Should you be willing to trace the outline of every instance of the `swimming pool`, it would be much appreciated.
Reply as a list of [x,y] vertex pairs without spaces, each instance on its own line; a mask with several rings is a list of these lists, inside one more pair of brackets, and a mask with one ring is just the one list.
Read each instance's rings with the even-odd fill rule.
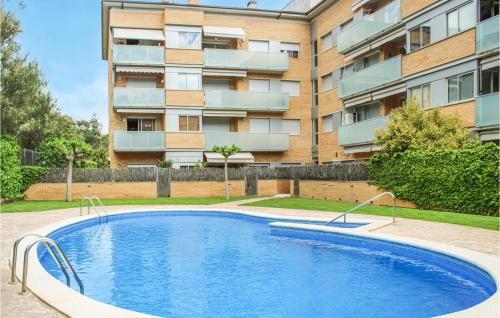
[[[61,246],[84,282],[86,296],[108,304],[143,313],[165,317],[422,317],[437,316],[465,309],[481,303],[495,293],[496,285],[489,275],[475,266],[445,255],[405,245],[344,234],[285,228],[269,227],[268,223],[278,220],[225,212],[171,211],[118,214],[110,216],[107,223],[100,224],[94,219],[72,224],[50,234]],[[56,278],[63,281],[63,277],[47,253],[40,247],[38,256],[43,267]]]

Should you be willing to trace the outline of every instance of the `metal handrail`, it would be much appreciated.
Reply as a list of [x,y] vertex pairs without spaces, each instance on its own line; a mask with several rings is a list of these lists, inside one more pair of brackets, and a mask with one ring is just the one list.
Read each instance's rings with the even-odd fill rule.
[[[40,237],[33,242],[29,244],[25,250],[24,255],[23,273],[22,280],[22,287],[21,292],[24,293],[27,291],[28,266],[28,261],[29,253],[33,247],[40,243],[44,243],[44,245],[48,245],[52,246],[59,255],[69,269],[73,275],[79,286],[80,293],[84,295],[84,288],[83,283],[65,255],[54,240],[46,237]],[[67,285],[70,286],[70,284]]]
[[323,224],[323,225],[327,225],[335,221],[340,218],[344,217],[344,223],[346,223],[346,215],[351,213],[360,208],[371,203],[381,197],[387,195],[391,196],[392,200],[393,200],[392,211],[393,219],[392,223],[396,223],[395,211],[396,209],[396,199],[395,195],[391,192],[384,192],[352,208],[346,212]]
[[[13,285],[17,283],[16,279],[17,261],[17,255],[18,247],[21,241],[28,237],[35,237],[38,239],[44,237],[38,234],[30,233],[21,236],[17,238],[15,242],[13,247],[11,267],[12,270],[11,275],[11,279],[9,283]],[[44,243],[45,246],[54,260],[65,276],[67,285],[70,286],[70,278],[66,270],[60,261],[58,257],[57,257],[48,243]]]
[[87,214],[90,214],[90,207],[91,205],[99,218],[99,222],[101,222],[101,218],[103,217],[97,208],[93,200],[96,199],[98,202],[106,220],[107,222],[108,216],[107,211],[106,211],[102,202],[98,197],[94,196],[90,196],[82,198],[80,205],[80,216],[83,216],[83,205],[86,200],[88,204]]

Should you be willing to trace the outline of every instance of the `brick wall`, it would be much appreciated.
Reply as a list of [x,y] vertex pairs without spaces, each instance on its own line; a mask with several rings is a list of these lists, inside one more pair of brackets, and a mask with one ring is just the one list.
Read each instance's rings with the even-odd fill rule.
[[[225,191],[224,182],[216,181],[202,181],[198,182],[188,181],[172,181],[170,190],[171,192],[171,197],[176,198],[191,198],[196,197],[200,198],[213,197],[225,197]],[[230,192],[232,197],[238,197],[245,196],[245,185],[244,181],[231,181],[230,184]]]
[[[138,198],[153,198],[157,197],[157,193],[156,182],[124,182],[120,183],[116,182],[112,182],[108,183],[74,183],[72,187],[73,199],[80,199],[84,197],[88,194],[88,187],[90,184],[92,193],[102,199],[115,199]],[[39,183],[31,186],[25,193],[26,200],[64,200],[66,197],[66,183]]]
[[[350,182],[332,181],[318,181],[300,180],[300,197],[328,200],[343,202],[352,202],[361,203],[385,191],[383,191],[363,181]],[[373,203],[377,205],[391,205],[392,202],[389,196],[383,197]],[[403,207],[408,207],[413,208],[416,206],[410,202],[398,200],[396,205]]]

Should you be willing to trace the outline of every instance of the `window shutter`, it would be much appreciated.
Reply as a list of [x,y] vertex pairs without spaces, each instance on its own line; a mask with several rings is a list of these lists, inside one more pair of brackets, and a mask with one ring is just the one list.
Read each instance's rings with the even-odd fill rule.
[[281,92],[284,93],[288,93],[290,97],[291,96],[300,96],[300,81],[281,81]]

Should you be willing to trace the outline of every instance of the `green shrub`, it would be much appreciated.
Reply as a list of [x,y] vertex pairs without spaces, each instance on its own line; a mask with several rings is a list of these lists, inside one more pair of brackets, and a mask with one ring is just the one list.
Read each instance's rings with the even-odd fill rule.
[[49,169],[45,168],[46,167],[34,166],[22,166],[21,169],[21,193],[23,193],[33,184],[37,183],[38,181]]
[[375,154],[367,165],[370,178],[370,183],[386,190],[394,192],[397,197],[415,203],[419,208],[458,212],[462,213],[498,216],[499,202],[499,189],[498,185],[499,169],[499,147],[491,143],[482,145],[478,144],[470,145],[460,149],[421,150],[409,151],[394,154],[380,153]]
[[16,140],[11,138],[5,137],[0,140],[0,183],[1,187],[0,192],[1,199],[13,199],[19,197],[21,193],[21,174],[20,170],[19,147]]

